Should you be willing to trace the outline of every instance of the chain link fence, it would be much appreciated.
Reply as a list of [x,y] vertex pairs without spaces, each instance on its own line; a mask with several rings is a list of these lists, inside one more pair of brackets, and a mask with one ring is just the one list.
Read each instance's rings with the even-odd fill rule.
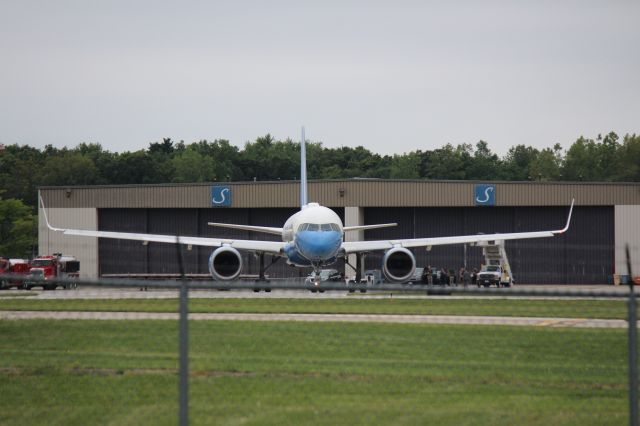
[[[48,280],[47,286],[58,285],[56,292],[42,289],[44,282],[30,281],[31,291],[9,290],[0,293],[1,424],[7,424],[568,424],[637,424],[637,298],[632,286],[566,287],[521,286],[507,289],[449,286],[369,284],[351,291],[345,282],[321,282],[319,287],[300,278],[287,280],[223,282],[188,280]],[[24,281],[24,276],[4,276],[0,279]]]

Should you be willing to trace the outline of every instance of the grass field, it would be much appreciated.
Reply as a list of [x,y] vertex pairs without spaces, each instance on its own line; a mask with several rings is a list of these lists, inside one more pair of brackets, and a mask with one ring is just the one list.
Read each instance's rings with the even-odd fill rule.
[[[190,412],[192,424],[262,425],[303,424],[487,424],[569,424],[623,424],[627,422],[626,330],[428,325],[205,321],[190,323]],[[63,425],[109,424],[173,425],[177,423],[177,323],[172,321],[0,321],[0,425],[58,424]]]
[[[313,313],[390,314],[453,315],[492,315],[503,316],[626,319],[627,312],[624,300],[533,300],[511,299],[408,299],[392,298],[382,299],[360,298],[328,299],[281,299],[277,298],[239,299],[191,299],[189,303],[189,312],[250,313]],[[132,299],[114,300],[110,299],[62,300],[0,299],[0,310],[43,310],[66,311],[122,311],[145,312],[178,312],[178,299]]]

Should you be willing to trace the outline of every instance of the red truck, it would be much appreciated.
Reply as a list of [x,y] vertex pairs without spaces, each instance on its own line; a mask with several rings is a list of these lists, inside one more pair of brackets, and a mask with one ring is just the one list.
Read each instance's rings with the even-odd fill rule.
[[[4,258],[0,257],[0,274],[23,275],[28,275],[30,268],[29,262],[24,259],[12,259]],[[0,289],[7,289],[11,287],[20,287],[24,284],[21,280],[0,279]]]
[[60,284],[46,282],[55,278],[59,278],[63,279],[68,278],[75,279],[79,278],[80,263],[74,256],[63,255],[60,253],[56,253],[50,256],[40,256],[33,259],[30,264],[29,273],[29,279],[24,282],[24,289],[29,290],[35,286],[42,286],[44,290],[54,290],[59,284],[64,288],[75,288],[76,286],[68,283]]

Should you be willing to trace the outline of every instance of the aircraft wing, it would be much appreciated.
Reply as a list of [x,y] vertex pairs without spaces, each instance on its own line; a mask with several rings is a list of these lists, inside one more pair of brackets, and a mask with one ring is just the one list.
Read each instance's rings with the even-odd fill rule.
[[282,235],[283,228],[271,227],[257,226],[236,224],[222,223],[212,222],[208,222],[208,225],[211,226],[223,227],[227,228],[243,230],[273,234],[278,235]]
[[241,250],[256,252],[263,252],[273,254],[281,254],[281,251],[286,243],[275,241],[245,240],[199,237],[167,235],[136,233],[69,229],[50,228],[51,230],[61,232],[66,235],[82,236],[114,239],[135,240],[145,242],[154,242],[202,246],[215,247],[219,247],[225,245]]
[[418,247],[429,247],[439,245],[475,243],[497,241],[550,237],[566,232],[569,228],[574,202],[572,201],[566,225],[563,229],[558,230],[546,231],[511,233],[483,234],[460,236],[454,236],[426,238],[387,240],[342,242],[342,248],[345,254],[385,250],[395,247],[415,248]]
[[354,226],[346,226],[343,228],[344,232],[365,230],[381,228],[388,227],[393,227],[397,226],[397,223],[389,223],[385,224],[364,225]]
[[119,232],[55,228],[50,225],[43,202],[42,209],[46,224],[50,230],[68,235],[115,239],[134,240],[144,242],[154,242],[214,247],[219,247],[225,245],[241,250],[256,252],[261,252],[279,255],[285,246],[285,242],[271,241],[247,240],[183,236]]

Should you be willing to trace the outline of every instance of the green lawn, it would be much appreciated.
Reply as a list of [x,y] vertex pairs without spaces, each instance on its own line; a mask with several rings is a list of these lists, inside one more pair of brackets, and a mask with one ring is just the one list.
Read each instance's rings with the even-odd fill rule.
[[[452,424],[519,424],[627,424],[626,330],[468,326],[271,322],[197,321],[190,324],[191,391],[190,398],[192,424],[292,424]],[[177,424],[177,321],[56,321],[28,320],[24,321],[0,321],[0,425]]]
[[[441,299],[437,298],[423,299],[401,299],[397,298],[377,299],[355,297],[339,299],[287,299],[271,298],[249,299],[191,299],[189,303],[190,312],[249,313],[330,313],[375,314],[470,315],[485,315],[508,316],[625,319],[627,314],[625,300],[532,300],[510,299]],[[70,300],[20,300],[0,299],[0,310],[44,310],[67,311],[124,311],[147,312],[178,312],[178,299],[135,299],[113,300],[108,299]]]

